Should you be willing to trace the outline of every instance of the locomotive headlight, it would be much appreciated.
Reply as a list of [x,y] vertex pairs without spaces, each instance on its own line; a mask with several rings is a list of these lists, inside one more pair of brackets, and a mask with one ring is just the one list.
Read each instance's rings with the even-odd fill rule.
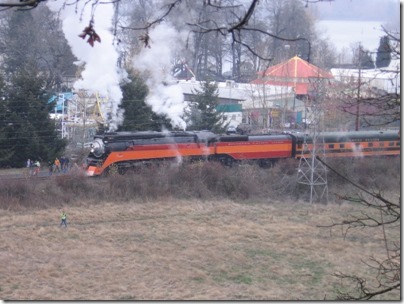
[[101,139],[96,138],[90,145],[91,149],[92,150],[90,150],[93,155],[97,157],[101,157],[105,152],[104,144]]

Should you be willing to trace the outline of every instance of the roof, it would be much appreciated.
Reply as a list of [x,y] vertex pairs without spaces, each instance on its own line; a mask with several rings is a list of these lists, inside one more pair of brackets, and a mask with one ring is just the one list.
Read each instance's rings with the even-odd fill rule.
[[[218,97],[222,99],[228,99],[236,101],[242,101],[246,100],[249,96],[248,91],[243,87],[239,87],[239,84],[235,84],[228,82],[230,83],[218,83]],[[201,82],[197,81],[179,81],[178,84],[181,88],[184,94],[194,95],[196,90],[201,90]]]
[[395,68],[377,68],[375,69],[368,69],[359,71],[359,69],[332,69],[332,71],[335,76],[336,80],[341,80],[345,78],[352,77],[355,79],[359,79],[359,72],[361,78],[371,86],[385,91],[389,93],[395,93],[400,92],[400,84],[401,76],[399,68],[393,69]]
[[258,73],[259,77],[251,83],[257,84],[262,83],[273,85],[282,85],[294,87],[296,94],[301,95],[307,94],[310,82],[309,81],[310,78],[322,78],[329,79],[333,78],[332,73],[321,69],[313,65],[297,56],[295,56],[287,61],[276,65]]
[[274,77],[279,78],[279,77],[283,78],[287,77],[288,78],[308,78],[312,77],[319,78],[333,78],[333,75],[329,72],[321,69],[313,65],[297,56],[295,56],[287,61],[268,68],[268,69],[263,72],[263,77]]

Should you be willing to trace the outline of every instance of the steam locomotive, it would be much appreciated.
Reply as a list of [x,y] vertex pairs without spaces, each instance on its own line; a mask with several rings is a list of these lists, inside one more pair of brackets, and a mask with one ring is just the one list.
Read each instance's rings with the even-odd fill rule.
[[[284,133],[274,134],[240,135],[236,134],[226,135],[218,135],[208,131],[196,131],[192,132],[182,131],[162,132],[147,131],[143,132],[112,132],[101,135],[96,135],[91,145],[91,150],[87,158],[87,176],[96,176],[107,174],[113,169],[124,174],[128,169],[143,165],[161,161],[218,161],[227,165],[231,165],[237,162],[248,161],[257,163],[261,166],[268,166],[281,159],[292,158],[310,157],[313,146],[313,138],[306,134],[288,134]],[[316,137],[316,144],[321,143],[327,157],[389,156],[400,155],[400,135],[398,131],[356,131],[352,132],[325,132]]]

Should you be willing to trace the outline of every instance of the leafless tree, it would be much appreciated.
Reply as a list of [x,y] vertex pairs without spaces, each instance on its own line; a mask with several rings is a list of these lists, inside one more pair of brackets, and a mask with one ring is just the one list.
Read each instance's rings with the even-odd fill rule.
[[[271,60],[273,57],[266,57],[252,48],[245,37],[247,32],[253,31],[272,39],[294,43],[299,48],[306,48],[305,55],[309,55],[311,39],[313,38],[307,33],[301,33],[295,36],[291,33],[273,32],[258,28],[255,28],[252,24],[252,18],[258,7],[261,1],[253,0],[244,3],[233,0],[223,0],[219,1],[209,0],[205,0],[200,2],[191,1],[193,5],[201,5],[205,7],[205,11],[209,11],[210,14],[202,18],[187,20],[184,25],[190,28],[194,33],[207,34],[213,32],[230,38],[233,42],[238,44],[245,48],[256,56],[264,60]],[[154,16],[135,26],[120,26],[123,28],[143,31],[143,40],[147,42],[147,32],[155,25],[162,22],[182,6],[190,7],[190,0],[171,0],[161,2],[165,5],[158,10],[159,14]],[[32,9],[47,0],[0,0],[0,8],[7,9],[15,8],[18,9]],[[125,0],[88,0],[85,4],[95,6],[101,4],[117,4]],[[299,2],[307,6],[311,3],[335,0],[299,0]],[[70,1],[65,1],[65,5],[77,5],[80,0],[72,0]],[[288,4],[294,7],[293,1],[289,1]],[[297,12],[292,10],[290,16]],[[297,20],[302,17],[289,19]],[[219,15],[225,17],[217,18]],[[95,19],[95,16],[90,17]]]
[[383,232],[383,236],[385,247],[385,258],[380,260],[373,257],[370,258],[366,265],[377,272],[375,280],[377,284],[373,285],[364,278],[356,275],[340,273],[336,273],[335,276],[352,289],[345,291],[339,291],[338,300],[370,300],[393,291],[400,291],[401,285],[401,251],[400,243],[389,240],[386,232],[387,228],[399,227],[401,218],[401,208],[400,199],[396,202],[385,198],[381,191],[370,191],[341,174],[319,157],[316,158],[326,166],[326,167],[353,186],[360,190],[359,196],[339,195],[340,199],[355,203],[365,207],[367,211],[362,212],[360,215],[350,215],[341,222],[334,223],[327,225],[318,225],[318,227],[327,228],[342,227],[344,239],[350,230],[360,228],[369,228],[380,227]]
[[47,1],[45,0],[21,0],[9,1],[5,0],[7,1],[1,1],[0,4],[0,8],[4,9],[2,10],[14,8],[23,9],[27,9],[34,8],[38,6],[40,2]]
[[[400,34],[384,29],[384,33],[390,38],[390,48],[392,52],[392,62],[397,64],[384,68],[373,70],[372,75],[367,75],[367,71],[359,65],[355,76],[344,77],[335,85],[339,95],[336,97],[340,102],[339,110],[349,114],[356,118],[356,127],[357,131],[361,127],[379,127],[389,125],[400,121],[401,113],[400,72],[400,67],[398,63],[400,60]],[[383,78],[389,89],[383,89],[377,88],[373,83]],[[361,49],[357,47],[356,52],[360,55]]]
[[[2,14],[0,20],[3,29],[0,35],[0,50],[2,54],[2,69],[6,72],[13,73],[17,67],[24,65],[28,62],[35,63],[40,71],[46,73],[46,88],[62,89],[63,83],[67,78],[75,76],[76,68],[73,63],[75,59],[60,27],[60,22],[56,17],[45,5],[34,10],[21,14]],[[47,19],[47,23],[42,21]]]

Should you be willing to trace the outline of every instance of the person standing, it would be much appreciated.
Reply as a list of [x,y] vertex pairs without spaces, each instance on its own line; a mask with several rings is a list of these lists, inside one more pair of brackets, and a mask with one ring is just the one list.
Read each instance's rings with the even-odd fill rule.
[[32,174],[32,162],[29,158],[26,163],[26,174],[27,176],[31,176]]
[[65,157],[63,156],[61,157],[60,158],[60,164],[61,172],[64,173],[65,173],[64,168],[65,170]]
[[65,157],[65,172],[64,170],[65,173],[68,172],[69,168],[69,158],[67,157]]
[[55,173],[56,171],[60,173],[61,172],[60,163],[59,159],[57,157],[54,162],[55,168]]
[[53,170],[53,162],[52,161],[48,161],[49,175],[50,176],[52,176]]
[[67,213],[66,215],[65,211],[62,211],[61,216],[61,221],[60,226],[64,225],[65,227],[66,229],[67,227],[67,221],[66,223],[67,217]]
[[37,159],[34,163],[34,170],[33,175],[35,176],[39,176],[40,168],[40,163]]

